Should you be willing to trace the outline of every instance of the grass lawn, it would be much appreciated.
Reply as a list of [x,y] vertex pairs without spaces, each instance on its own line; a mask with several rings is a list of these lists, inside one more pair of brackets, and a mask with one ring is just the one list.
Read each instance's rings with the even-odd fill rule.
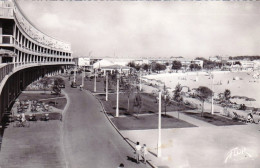
[[[63,78],[59,76],[50,76],[52,77],[47,77],[48,81],[47,79],[48,84],[53,84],[55,79],[59,78]],[[37,91],[35,90],[40,91],[44,91],[44,90],[45,89],[41,88],[33,89],[28,86],[25,90],[28,91]],[[39,84],[43,84],[43,79],[39,79],[41,80],[36,81],[30,84],[34,85],[38,83]],[[54,89],[51,87],[47,87],[45,90],[45,91],[52,91]]]
[[59,109],[63,110],[65,107],[67,103],[67,99],[65,98],[60,98],[56,99],[44,100],[41,101],[52,106],[58,109]]
[[[142,101],[142,107],[140,113],[142,114],[147,113],[151,114],[159,112],[158,111],[158,103],[156,103],[156,100],[154,96],[150,94],[145,93],[141,93]],[[119,111],[121,114],[130,115],[137,113],[138,110],[137,107],[134,107],[134,95],[130,95],[129,111],[127,111],[128,105],[128,98],[126,94],[125,93],[121,93],[119,96]],[[102,102],[107,112],[108,113],[113,115],[115,114],[116,106],[116,94],[109,94],[108,99],[108,101],[105,101],[105,94],[100,94],[96,96],[102,101]],[[187,110],[191,109],[185,106],[176,104],[171,104],[173,105],[167,106],[166,111],[177,111]],[[164,102],[162,102],[162,112],[163,114],[165,110],[164,107]]]
[[185,114],[186,114],[197,119],[204,121],[217,126],[234,125],[245,125],[245,123],[244,123],[230,119],[216,115],[213,115],[209,113],[205,113],[205,111],[203,117],[201,117],[201,113],[197,113],[185,112]]
[[[53,112],[51,113],[45,112],[49,114],[49,120],[60,120],[61,118],[61,113]],[[36,119],[39,120],[40,120],[43,114],[34,114],[36,115]],[[29,120],[29,115],[26,115],[26,119]],[[16,116],[15,115],[14,119],[18,118]],[[34,121],[29,121],[32,122]]]
[[[154,114],[150,114],[152,115],[143,115],[138,117],[138,118],[133,116],[129,117],[125,117],[113,118],[111,119],[113,123],[117,126],[118,129],[123,130],[134,130],[153,129],[157,129],[158,127],[158,115]],[[174,117],[166,115],[162,115],[162,128],[181,128],[192,127],[196,127],[196,126],[186,122],[178,119]]]
[[[97,77],[96,80],[96,93],[105,93],[105,87],[104,82],[105,78],[101,77]],[[85,78],[84,81],[84,89],[88,90],[92,92],[94,92],[94,83],[95,79]],[[82,76],[77,76],[76,81],[76,83],[78,86],[82,84]],[[116,92],[116,86],[110,86],[109,88],[109,92]],[[73,81],[73,77],[72,77],[70,81]]]
[[[64,109],[65,106],[67,102],[66,98],[60,98],[63,97],[65,96],[61,94],[61,95],[48,94],[46,93],[47,94],[41,93],[42,94],[36,93],[21,93],[18,98],[20,100],[18,101],[34,100],[41,101],[55,107],[59,109]],[[51,98],[56,98],[58,99],[49,99]],[[56,105],[54,105],[55,101],[56,100]],[[46,100],[41,100],[43,99],[48,99]]]

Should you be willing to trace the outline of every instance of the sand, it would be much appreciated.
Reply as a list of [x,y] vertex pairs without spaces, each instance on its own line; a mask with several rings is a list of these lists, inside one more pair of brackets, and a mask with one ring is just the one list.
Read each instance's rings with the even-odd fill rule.
[[[240,104],[245,104],[246,106],[260,108],[260,78],[256,79],[256,72],[240,72],[220,71],[216,71],[212,73],[214,77],[213,81],[208,72],[199,72],[177,73],[170,73],[156,74],[148,75],[144,76],[144,80],[149,79],[148,81],[151,83],[156,84],[163,86],[163,82],[168,88],[172,88],[168,90],[170,91],[174,90],[175,86],[179,83],[183,86],[187,86],[192,90],[193,88],[197,88],[200,86],[208,86],[211,90],[213,82],[213,89],[215,98],[219,93],[223,93],[228,88],[231,92],[231,96],[244,96],[255,99],[257,101],[246,101],[243,99],[236,99],[232,100]],[[160,80],[162,82],[156,82]]]

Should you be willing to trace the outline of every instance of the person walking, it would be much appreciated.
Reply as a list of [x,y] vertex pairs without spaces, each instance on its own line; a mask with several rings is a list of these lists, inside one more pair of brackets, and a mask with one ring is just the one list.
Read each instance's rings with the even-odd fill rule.
[[144,160],[143,161],[145,165],[146,163],[146,156],[148,153],[147,149],[146,144],[143,144],[141,151],[142,151],[142,155]]
[[136,160],[139,165],[140,162],[140,157],[141,151],[141,147],[139,143],[140,142],[137,142],[135,148],[136,152],[135,150],[136,154]]

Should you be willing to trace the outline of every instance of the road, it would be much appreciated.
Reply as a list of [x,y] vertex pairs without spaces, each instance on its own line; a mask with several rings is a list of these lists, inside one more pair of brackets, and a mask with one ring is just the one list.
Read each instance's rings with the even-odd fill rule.
[[121,162],[128,168],[143,167],[147,167],[143,164],[136,164],[135,162],[131,161],[133,157],[133,150],[123,139],[116,131],[101,110],[101,105],[96,99],[96,98],[86,91],[81,91],[77,88],[71,88],[67,82],[65,91],[69,98],[68,107],[63,118],[63,133],[62,142],[63,140],[65,159],[67,160],[66,167],[73,168],[114,168],[118,167]]

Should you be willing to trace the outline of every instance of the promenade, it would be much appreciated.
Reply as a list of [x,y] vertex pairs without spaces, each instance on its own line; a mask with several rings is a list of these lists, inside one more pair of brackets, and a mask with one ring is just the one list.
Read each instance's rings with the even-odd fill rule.
[[[164,168],[209,168],[218,168],[222,167],[229,168],[239,168],[245,167],[256,168],[260,167],[260,161],[258,160],[260,152],[260,130],[259,125],[255,124],[227,126],[216,126],[180,113],[179,115],[180,119],[197,126],[188,128],[176,128],[162,129],[162,157],[157,158],[157,129],[139,130],[128,130],[120,131],[124,138],[120,136],[103,113],[101,104],[91,93],[85,90],[81,91],[77,88],[71,88],[66,78],[66,87],[64,90],[67,100],[67,104],[63,112],[62,122],[58,120],[30,122],[30,128],[13,128],[12,123],[4,130],[3,141],[0,156],[0,167],[9,168],[16,168],[23,167],[30,168],[34,167],[41,168],[78,168],[95,167],[99,168],[108,167],[117,167],[120,163],[124,163],[125,167],[132,168],[150,166],[142,164],[136,164],[134,159],[133,150],[125,140],[126,139],[133,147],[138,140],[142,144],[146,144],[149,150],[148,159],[155,167]],[[168,115],[178,118],[178,112],[168,112]]]
[[128,145],[125,141],[116,131],[111,124],[107,119],[102,111],[100,103],[98,102],[96,98],[86,91],[81,91],[77,88],[70,88],[67,83],[66,87],[66,91],[69,99],[69,103],[68,108],[63,121],[63,134],[65,157],[67,161],[67,166],[73,168],[75,167],[80,168],[92,167],[95,168],[101,168],[105,167],[109,168],[118,167],[119,163],[124,163],[125,167],[129,168],[142,167],[147,167],[142,164],[137,164],[132,160],[134,156],[132,148]]
[[93,167],[97,168],[110,167],[108,168],[118,167],[120,163],[124,163],[125,167],[137,168],[138,167],[147,167],[143,164],[136,164],[134,160],[133,150],[120,135],[116,131],[101,110],[101,106],[97,99],[86,91],[81,91],[77,88],[70,88],[68,81],[66,81],[66,86],[65,90],[68,101],[68,103],[63,113],[63,121],[56,120],[52,120],[48,122],[41,121],[31,122],[30,127],[13,127],[12,124],[8,125],[4,132],[1,151],[0,154],[0,167],[9,168],[18,168],[22,167],[31,168],[80,168]]

